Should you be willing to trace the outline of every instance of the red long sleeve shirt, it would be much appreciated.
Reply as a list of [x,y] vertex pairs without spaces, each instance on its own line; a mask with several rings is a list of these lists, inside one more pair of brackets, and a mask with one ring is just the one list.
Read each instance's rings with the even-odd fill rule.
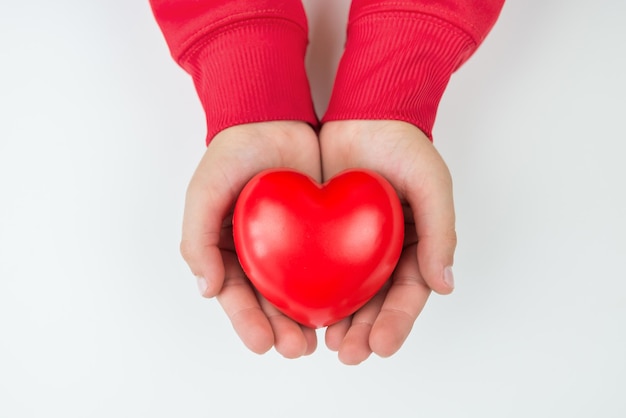
[[[230,126],[245,123],[274,120],[300,120],[317,127],[320,123],[314,111],[304,64],[308,35],[306,16],[300,0],[150,0],[154,14],[176,62],[192,76],[207,117],[207,143],[218,132]],[[330,102],[322,121],[357,119],[389,119],[406,121],[417,126],[430,137],[440,99],[453,72],[469,58],[484,39],[496,20],[505,0],[352,0],[345,50],[339,66]]]

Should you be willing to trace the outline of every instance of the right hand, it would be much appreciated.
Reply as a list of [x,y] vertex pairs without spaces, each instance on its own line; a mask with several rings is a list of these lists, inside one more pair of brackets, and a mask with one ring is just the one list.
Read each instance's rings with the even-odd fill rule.
[[319,143],[316,134],[307,123],[294,121],[271,121],[233,126],[218,133],[210,143],[191,180],[187,190],[184,214],[181,251],[183,257],[196,277],[202,296],[209,298],[216,296],[232,323],[235,330],[243,342],[251,351],[261,354],[273,347],[286,358],[294,358],[310,354],[315,350],[317,343],[315,330],[307,328],[286,317],[255,291],[241,268],[234,248],[232,232],[232,212],[239,193],[250,179],[259,172],[271,168],[293,168],[321,182],[321,169]]

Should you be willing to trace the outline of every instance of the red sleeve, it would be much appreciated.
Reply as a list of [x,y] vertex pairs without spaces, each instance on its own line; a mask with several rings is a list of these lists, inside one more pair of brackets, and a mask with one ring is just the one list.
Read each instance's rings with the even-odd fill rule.
[[305,13],[300,0],[150,0],[153,12],[176,62],[191,75],[206,114],[207,124],[207,143],[221,130],[237,124],[274,120],[301,120],[316,126],[318,122],[313,107],[309,85],[304,66],[304,59],[308,38],[308,31]]
[[452,73],[470,57],[494,25],[505,0],[448,0],[426,1],[388,0],[353,0],[350,13],[345,51],[340,63],[328,109],[322,121],[357,119],[401,120],[414,124],[432,139],[432,131],[438,106]]

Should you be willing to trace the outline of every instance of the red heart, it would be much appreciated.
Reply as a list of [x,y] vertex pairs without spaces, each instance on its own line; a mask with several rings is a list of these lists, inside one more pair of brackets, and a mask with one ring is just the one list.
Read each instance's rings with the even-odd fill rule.
[[239,259],[244,271],[257,290],[278,309],[299,323],[314,328],[330,325],[352,314],[376,294],[390,276],[399,258],[403,246],[404,223],[401,205],[393,187],[380,174],[364,170],[347,170],[321,185],[306,175],[290,170],[267,170],[252,178],[241,193],[235,207],[233,219],[234,242]]

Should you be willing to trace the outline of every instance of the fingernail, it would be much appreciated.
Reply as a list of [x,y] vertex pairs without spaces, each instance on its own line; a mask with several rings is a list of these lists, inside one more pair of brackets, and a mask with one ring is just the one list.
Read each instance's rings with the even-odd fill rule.
[[454,283],[454,277],[453,273],[452,268],[453,267],[449,266],[444,269],[443,275],[443,279],[444,283],[452,289],[454,289],[455,284]]
[[196,278],[197,280],[197,282],[198,290],[203,297],[208,287],[208,284],[206,279],[202,277],[198,276]]

